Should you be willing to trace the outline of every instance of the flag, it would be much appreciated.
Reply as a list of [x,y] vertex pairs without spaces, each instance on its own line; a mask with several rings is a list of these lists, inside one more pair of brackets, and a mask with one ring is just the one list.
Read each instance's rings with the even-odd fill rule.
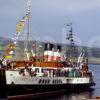
[[11,59],[14,54],[14,49],[15,51],[16,44],[18,40],[18,36],[19,36],[22,30],[25,25],[25,24],[28,20],[29,16],[29,14],[26,14],[19,22],[17,26],[15,34],[13,40],[15,41],[13,43],[8,45],[6,51],[6,56],[4,57]]
[[16,29],[16,31],[18,34],[21,30],[22,31],[23,28],[25,23],[22,21],[20,21]]
[[26,16],[21,19],[18,24],[16,30],[16,34],[20,34],[18,33],[21,32],[25,24],[26,21],[27,23],[29,15],[27,13]]
[[6,59],[11,59],[12,57],[12,55],[8,55],[10,56],[5,56]]

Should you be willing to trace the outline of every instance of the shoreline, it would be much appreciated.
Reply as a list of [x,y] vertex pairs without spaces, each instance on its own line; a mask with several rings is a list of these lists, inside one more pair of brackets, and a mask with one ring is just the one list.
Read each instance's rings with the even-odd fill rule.
[[90,57],[88,57],[88,63],[91,64],[95,64],[99,65],[100,63],[100,58]]

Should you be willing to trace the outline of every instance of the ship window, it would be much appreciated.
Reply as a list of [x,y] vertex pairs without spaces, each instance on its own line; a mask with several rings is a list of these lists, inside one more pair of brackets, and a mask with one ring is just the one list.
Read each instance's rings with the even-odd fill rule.
[[53,82],[51,83],[54,83],[54,79]]
[[39,68],[35,68],[35,72],[39,72]]
[[53,83],[55,83],[55,80],[53,80]]
[[46,84],[50,82],[50,80],[41,80],[40,78],[39,83],[39,84],[44,83]]
[[45,83],[45,80],[43,80],[42,83]]
[[41,83],[41,80],[39,80],[39,83]]
[[63,82],[60,80],[53,80],[53,83],[58,84]]
[[53,83],[58,84],[63,82],[60,80],[53,80]]
[[59,82],[60,84],[60,79]]
[[44,71],[44,69],[42,69],[42,74]]
[[66,79],[67,83],[69,83],[69,79]]
[[60,80],[58,80],[58,83],[60,83]]
[[61,80],[58,80],[58,83],[61,83]]
[[51,80],[48,80],[48,84],[50,81]]
[[46,84],[48,80],[45,80],[45,82]]
[[41,80],[41,83],[44,83],[44,80]]

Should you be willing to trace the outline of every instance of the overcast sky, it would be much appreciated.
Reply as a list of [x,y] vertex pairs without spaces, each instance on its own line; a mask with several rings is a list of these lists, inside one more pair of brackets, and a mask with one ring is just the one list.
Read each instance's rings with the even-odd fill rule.
[[[100,0],[32,0],[31,17],[30,36],[31,39],[35,39],[41,41],[50,41],[55,42],[66,43],[67,41],[65,40],[66,36],[65,35],[69,28],[64,26],[66,25],[66,24],[71,22],[73,25],[74,36],[76,40],[76,43],[82,45],[95,46],[99,46],[100,44]],[[20,18],[24,16],[26,12],[26,0],[0,0],[0,36],[11,37],[12,37],[16,29],[16,27]],[[25,27],[21,34],[22,38],[23,36],[26,31]]]

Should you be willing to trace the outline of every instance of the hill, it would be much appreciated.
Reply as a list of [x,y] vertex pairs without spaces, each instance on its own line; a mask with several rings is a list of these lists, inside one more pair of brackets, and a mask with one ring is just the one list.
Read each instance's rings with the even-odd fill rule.
[[[77,57],[83,49],[84,49],[86,56],[88,56],[90,64],[91,63],[97,63],[95,64],[100,63],[100,48],[96,48],[92,47],[91,49],[91,47],[81,46],[75,46],[75,50],[74,51],[73,56]],[[5,56],[6,48],[8,44],[14,42],[12,40],[8,38],[0,37],[0,56],[2,57],[4,54]],[[24,56],[24,52],[23,54],[24,50],[24,42],[23,41],[19,41],[17,45],[16,54],[17,52],[17,57],[19,58]],[[37,41],[36,42],[36,47],[37,55],[41,54],[39,55],[43,55],[43,50],[44,52],[45,45],[44,44],[46,43]],[[61,45],[62,47],[62,52],[66,54],[66,56],[69,56],[69,45],[65,44],[63,44],[53,43],[56,45]],[[30,41],[29,43],[29,47],[28,47],[31,52],[31,48],[32,49],[34,50],[33,45],[35,42],[35,41]],[[41,49],[40,47],[41,44]]]

